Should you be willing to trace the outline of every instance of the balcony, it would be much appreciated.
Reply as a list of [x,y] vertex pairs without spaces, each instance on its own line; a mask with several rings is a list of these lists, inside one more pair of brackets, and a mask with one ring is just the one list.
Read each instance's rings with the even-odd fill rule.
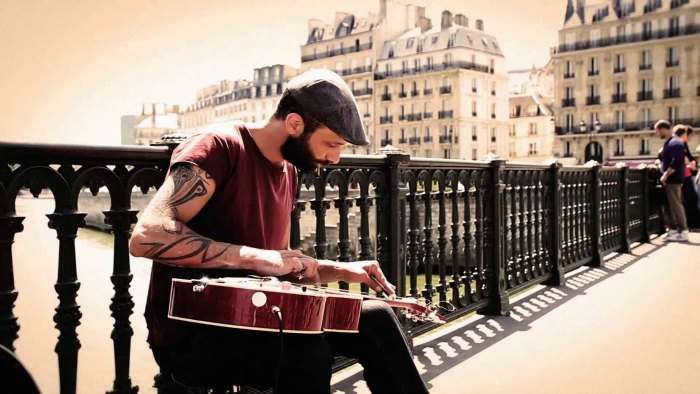
[[575,98],[566,98],[562,99],[562,107],[574,107],[575,105]]
[[590,77],[594,76],[598,76],[599,74],[599,70],[595,69],[597,70],[589,70],[588,72],[588,76]]
[[664,89],[664,99],[673,98],[677,98],[681,97],[680,88],[673,88],[671,89]]
[[407,115],[407,121],[411,122],[412,121],[418,121],[422,120],[422,114],[420,113],[412,113]]
[[388,124],[393,122],[393,116],[389,115],[390,116],[381,116],[380,119],[380,124]]
[[390,93],[386,93],[381,95],[381,100],[384,101],[390,101],[392,98],[392,94]]
[[613,94],[611,100],[612,103],[623,103],[627,102],[627,97],[626,93],[620,93],[616,94]]
[[682,6],[689,3],[689,0],[671,0],[670,7],[672,9],[674,9]]
[[613,73],[624,73],[626,71],[626,67],[622,66],[620,67],[616,67],[613,69]]
[[637,101],[639,102],[644,101],[653,100],[653,91],[639,91],[637,95]]
[[402,91],[398,93],[398,97],[401,98],[405,98],[407,97],[407,93],[408,92]]
[[400,139],[399,137],[398,143],[401,144],[405,144],[407,143],[407,139],[405,137],[401,137]]
[[496,119],[496,114],[494,113],[492,113],[491,116],[492,119]]
[[643,155],[642,156],[646,155],[650,155],[652,153],[648,150],[640,150],[639,153],[639,155]]
[[452,90],[451,86],[442,86],[439,88],[440,94],[448,94],[452,92]]
[[387,145],[393,144],[392,143],[392,139],[383,139],[380,141],[380,145],[383,147]]
[[411,92],[410,92],[412,97],[420,96],[419,95],[419,91],[417,90],[411,90]]
[[428,135],[429,136],[424,136],[423,138],[423,142],[428,143],[429,143],[433,141],[432,136]]
[[440,135],[439,138],[439,143],[443,144],[446,143],[452,143],[452,135]]
[[445,111],[438,111],[438,119],[442,119],[451,118],[453,117],[453,110],[447,110]]
[[599,105],[600,103],[600,96],[590,96],[586,97],[586,105],[590,106],[593,105]]
[[344,77],[345,76],[364,73],[371,72],[371,67],[365,66],[361,66],[359,67],[350,68],[346,69],[343,69],[341,73]]
[[428,119],[432,118],[432,112],[424,112],[423,114],[423,118]]
[[472,117],[477,117],[477,112],[475,111],[472,112]]
[[471,70],[476,72],[489,73],[489,67],[475,63],[462,61],[458,61],[456,62],[449,62],[436,65],[431,64],[422,66],[417,68],[407,68],[402,70],[392,71],[375,72],[374,77],[375,80],[384,80],[382,79],[401,77],[407,75],[412,75],[436,72],[455,69]]
[[563,76],[564,79],[571,79],[575,78],[575,73],[571,72],[572,73],[565,73]]
[[406,120],[406,116],[405,114],[401,114],[400,116],[399,114],[398,120],[400,121],[404,121]]
[[368,95],[370,95],[373,93],[373,89],[371,88],[366,88],[362,89],[352,90],[354,96],[357,97]]
[[679,60],[677,59],[675,60],[667,60],[666,65],[667,68],[675,67],[679,66]]
[[367,43],[357,46],[353,46],[335,49],[314,54],[308,55],[303,55],[301,59],[302,63],[305,62],[327,58],[345,54],[363,51],[370,49],[372,49],[372,42]]
[[496,95],[496,91],[495,90],[491,90],[491,95],[494,96]]
[[580,41],[570,44],[561,44],[555,48],[555,53],[561,53],[585,50],[595,48],[600,48],[627,43],[632,43],[657,39],[669,38],[670,33],[677,33],[678,36],[697,34],[700,30],[700,24],[686,24],[685,26],[679,27],[676,32],[676,28],[668,29],[661,29],[654,31],[646,31],[641,33],[636,33],[618,37],[610,37],[593,40],[586,40]]
[[639,69],[640,71],[651,70],[652,68],[652,64],[641,64],[639,65]]
[[409,140],[409,145],[416,145],[420,143],[420,137],[410,137]]
[[477,89],[476,87],[472,87],[471,92],[476,94],[477,93]]

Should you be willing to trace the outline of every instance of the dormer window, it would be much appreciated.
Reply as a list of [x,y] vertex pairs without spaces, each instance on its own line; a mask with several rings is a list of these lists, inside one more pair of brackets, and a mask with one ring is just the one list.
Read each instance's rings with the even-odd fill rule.
[[414,38],[409,38],[406,42],[406,48],[412,48],[415,40]]

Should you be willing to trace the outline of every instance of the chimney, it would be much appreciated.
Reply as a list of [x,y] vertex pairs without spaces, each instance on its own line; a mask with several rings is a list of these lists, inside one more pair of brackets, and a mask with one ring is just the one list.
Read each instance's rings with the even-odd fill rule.
[[387,0],[380,0],[380,7],[379,20],[383,21],[386,19],[387,11]]
[[421,33],[425,32],[431,29],[432,27],[432,23],[430,19],[425,17],[420,17],[418,21],[418,26],[420,27]]
[[461,14],[456,14],[454,17],[454,23],[457,25],[465,27],[469,27],[468,24],[468,19],[465,15]]
[[482,31],[484,30],[484,26],[483,21],[484,20],[478,19],[476,21],[476,29],[480,31]]
[[447,29],[451,27],[453,22],[453,18],[451,12],[447,10],[442,11],[441,22],[441,30],[443,30]]

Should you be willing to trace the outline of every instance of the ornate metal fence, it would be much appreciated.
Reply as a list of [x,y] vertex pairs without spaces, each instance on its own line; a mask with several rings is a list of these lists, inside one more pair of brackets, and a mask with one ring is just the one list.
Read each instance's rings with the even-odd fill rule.
[[[630,241],[647,242],[652,234],[664,231],[657,196],[656,169],[639,169],[512,164],[499,160],[480,162],[411,158],[404,154],[388,152],[384,155],[343,157],[341,164],[301,175],[299,196],[292,216],[291,247],[302,248],[306,239],[313,243],[312,250],[316,257],[350,261],[354,259],[378,259],[391,282],[396,283],[400,294],[421,297],[450,309],[449,319],[474,311],[487,314],[508,314],[510,294],[534,284],[561,285],[564,273],[585,264],[597,266],[608,252],[629,250]],[[55,285],[58,301],[54,318],[59,334],[55,350],[58,355],[61,393],[75,393],[80,341],[75,331],[82,317],[76,298],[80,285],[76,267],[75,240],[78,228],[85,225],[85,213],[77,211],[79,192],[86,187],[96,194],[100,188],[107,188],[112,207],[104,213],[114,239],[112,316],[115,322],[111,334],[114,344],[115,378],[111,393],[135,393],[130,377],[131,324],[129,319],[134,310],[130,288],[131,276],[127,239],[138,212],[131,209],[132,190],[137,187],[144,193],[162,183],[172,149],[165,147],[106,147],[0,144],[0,343],[12,350],[20,331],[13,307],[19,294],[14,284],[12,245],[15,235],[22,232],[23,217],[16,215],[15,201],[21,189],[28,189],[36,198],[43,189],[51,190],[57,207],[49,216],[49,227],[56,230],[59,241],[58,275]],[[313,216],[312,230],[305,229],[303,216]],[[428,325],[414,328],[414,332],[430,329]],[[331,237],[326,228],[335,229]],[[326,223],[332,215],[334,223]]]

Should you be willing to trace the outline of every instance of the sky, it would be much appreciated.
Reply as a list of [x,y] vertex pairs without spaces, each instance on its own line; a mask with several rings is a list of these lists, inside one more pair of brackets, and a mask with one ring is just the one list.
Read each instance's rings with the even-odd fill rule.
[[[300,65],[300,47],[307,37],[307,19],[314,18],[332,21],[337,10],[364,16],[370,11],[378,13],[379,0],[259,0],[254,2],[235,0],[125,0],[115,1],[75,0],[0,0],[0,141],[115,145],[120,143],[120,119],[122,115],[140,113],[142,103],[155,102],[186,105],[193,102],[198,89],[225,79],[252,78],[253,68],[274,64]],[[409,3],[426,6],[426,15],[438,26],[442,9],[464,14],[471,20],[483,18],[486,32],[498,38],[510,70],[544,65],[549,58],[549,48],[556,44],[557,32],[562,26],[566,0],[416,0]]]

